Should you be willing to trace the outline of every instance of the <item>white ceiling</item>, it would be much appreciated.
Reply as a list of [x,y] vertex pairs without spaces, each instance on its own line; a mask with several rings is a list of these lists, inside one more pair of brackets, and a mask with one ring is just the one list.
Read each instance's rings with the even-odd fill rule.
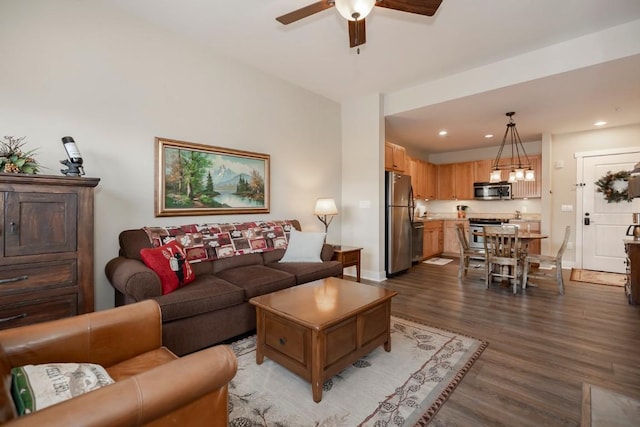
[[[376,7],[367,18],[367,43],[361,47],[360,54],[349,48],[347,24],[334,7],[287,26],[277,23],[276,17],[315,2],[310,0],[102,0],[107,7],[112,6],[191,38],[215,52],[224,54],[338,102],[374,93],[387,94],[622,24],[640,19],[640,0],[444,0],[433,18]],[[604,119],[614,126],[640,123],[640,54],[631,57],[406,112],[387,118],[387,136],[394,141],[430,152],[451,151],[499,144],[505,129],[507,111],[516,111],[515,121],[523,141],[537,140],[543,132],[562,133],[592,129],[593,120]],[[445,145],[436,134],[442,128],[449,132]],[[487,133],[494,133],[493,141],[482,138]]]

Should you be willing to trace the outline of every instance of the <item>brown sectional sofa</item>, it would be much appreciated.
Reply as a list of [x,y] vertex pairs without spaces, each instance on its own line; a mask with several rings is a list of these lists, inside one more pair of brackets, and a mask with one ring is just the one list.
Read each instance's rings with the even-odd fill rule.
[[[260,253],[251,253],[191,264],[196,276],[195,281],[163,296],[159,277],[141,261],[140,249],[153,247],[148,236],[143,229],[121,231],[119,238],[119,256],[109,261],[105,268],[105,272],[116,293],[115,298],[116,307],[152,298],[161,306],[163,327],[163,344],[178,355],[187,354],[254,330],[256,326],[255,308],[248,302],[250,298],[323,278],[342,275],[342,263],[332,260],[333,248],[325,243],[322,250],[320,263],[304,262],[278,263],[286,251],[282,248]],[[293,220],[292,225],[300,231],[300,222]]]

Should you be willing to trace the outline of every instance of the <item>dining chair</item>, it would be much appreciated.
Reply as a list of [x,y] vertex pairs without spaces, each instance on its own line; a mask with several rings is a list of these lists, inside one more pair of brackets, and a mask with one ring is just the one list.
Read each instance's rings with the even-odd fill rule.
[[[566,226],[564,238],[563,242],[555,256],[533,254],[529,254],[525,257],[523,271],[523,278],[522,287],[525,289],[530,278],[539,279],[547,279],[555,280],[560,294],[564,294],[564,284],[562,272],[562,258],[568,242],[570,234],[571,226]],[[540,264],[536,270],[531,269],[531,264]],[[555,273],[545,269],[550,267],[555,269]]]
[[486,261],[485,266],[485,276],[487,289],[495,277],[509,280],[513,283],[513,294],[517,293],[518,285],[518,279],[521,275],[521,270],[522,261],[520,255],[520,246],[518,236],[518,227],[505,225],[501,226],[487,226],[483,227],[483,236],[484,240]]
[[458,272],[458,278],[462,278],[463,272],[466,277],[471,260],[481,262],[483,267],[485,263],[485,253],[484,249],[471,248],[465,231],[463,223],[457,223],[455,226],[455,230],[459,245],[460,261]]

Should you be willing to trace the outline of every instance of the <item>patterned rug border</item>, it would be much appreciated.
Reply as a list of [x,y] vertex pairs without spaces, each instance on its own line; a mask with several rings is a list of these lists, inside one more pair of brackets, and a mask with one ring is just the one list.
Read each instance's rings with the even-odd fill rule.
[[[447,328],[443,328],[409,316],[392,314],[390,318],[394,318],[418,324],[431,328],[458,335],[477,341],[479,343],[477,349],[470,357],[463,367],[459,369],[455,376],[449,382],[440,393],[431,406],[427,408],[421,417],[414,425],[423,427],[429,424],[432,419],[444,405],[453,392],[471,368],[479,358],[488,346],[489,342],[470,335],[466,334]],[[233,346],[250,339],[256,335],[252,334],[227,344]]]
[[453,379],[449,383],[435,400],[433,404],[427,409],[419,421],[414,426],[426,426],[446,402],[455,389],[488,346],[489,342],[470,335],[464,334],[457,331],[430,324],[418,319],[412,318],[408,316],[393,314],[390,316],[419,324],[436,329],[466,337],[478,341],[480,344],[478,348],[469,359],[463,368],[461,368]]

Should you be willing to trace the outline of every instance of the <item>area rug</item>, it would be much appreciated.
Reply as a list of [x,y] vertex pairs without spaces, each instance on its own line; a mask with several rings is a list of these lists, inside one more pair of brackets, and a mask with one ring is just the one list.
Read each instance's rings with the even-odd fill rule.
[[238,372],[229,386],[229,425],[233,427],[255,426],[304,427],[405,426],[426,425],[446,400],[488,344],[476,339],[399,318],[391,317],[391,352],[386,352],[381,346],[324,383],[321,403],[314,403],[310,384],[266,357],[262,365],[255,364],[255,335],[234,343],[232,347],[238,358]]
[[424,261],[423,262],[423,263],[428,264],[441,265],[445,265],[453,261],[452,259],[440,258],[431,258],[431,259]]
[[625,286],[626,280],[626,274],[605,272],[573,268],[570,276],[570,280],[575,281],[614,286]]
[[587,383],[583,383],[582,417],[581,424],[582,427],[610,427],[637,426],[640,419],[640,401],[604,388],[593,385]]

